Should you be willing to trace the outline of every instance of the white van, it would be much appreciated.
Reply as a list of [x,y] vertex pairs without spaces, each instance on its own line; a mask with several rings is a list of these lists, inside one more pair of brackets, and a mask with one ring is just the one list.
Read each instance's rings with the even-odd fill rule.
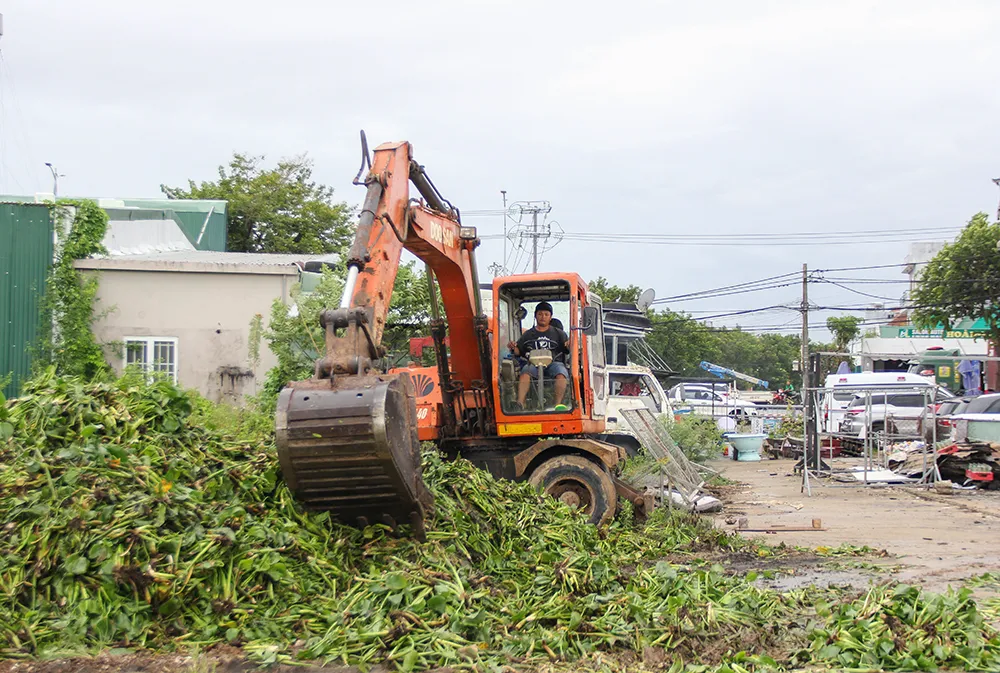
[[[894,388],[911,389],[917,387],[930,387],[936,385],[934,379],[908,372],[862,372],[864,373],[833,374],[827,376],[823,387],[827,389],[822,398],[822,402],[817,409],[817,423],[822,432],[837,432],[844,417],[844,413],[856,395],[863,394],[868,388],[882,392],[890,391]],[[939,397],[952,397],[951,393],[943,392],[939,386]]]

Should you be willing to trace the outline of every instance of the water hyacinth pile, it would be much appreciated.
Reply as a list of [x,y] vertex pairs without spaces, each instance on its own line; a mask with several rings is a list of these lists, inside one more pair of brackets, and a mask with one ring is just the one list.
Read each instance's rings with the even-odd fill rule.
[[[665,651],[668,662],[731,662],[733,668],[812,662],[834,666],[868,662],[853,643],[877,649],[883,667],[912,662],[988,669],[1000,667],[1000,642],[966,597],[950,597],[947,619],[928,621],[928,605],[939,599],[916,593],[874,593],[849,600],[828,591],[774,593],[698,560],[696,550],[736,549],[744,543],[691,518],[658,512],[642,530],[623,520],[600,532],[559,503],[518,484],[497,481],[463,461],[446,463],[433,451],[424,455],[425,480],[437,499],[425,543],[394,536],[379,526],[360,531],[332,523],[325,514],[302,512],[282,482],[270,440],[215,428],[205,417],[206,405],[165,382],[85,383],[48,374],[33,381],[19,400],[7,404],[0,419],[12,429],[0,450],[0,657],[50,656],[108,648],[182,649],[232,643],[259,661],[318,660],[365,666],[383,662],[405,671],[445,666],[493,668],[512,662],[573,660],[596,652]],[[886,610],[894,610],[888,633],[876,622]],[[856,632],[866,618],[870,635]]]

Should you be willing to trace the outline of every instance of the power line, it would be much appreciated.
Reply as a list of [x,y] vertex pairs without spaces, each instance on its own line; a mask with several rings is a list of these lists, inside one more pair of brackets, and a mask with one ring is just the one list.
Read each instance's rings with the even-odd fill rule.
[[783,280],[799,274],[795,273],[787,273],[751,281],[700,291],[671,296],[657,299],[651,303],[655,304],[665,303],[669,301],[695,297],[700,295],[749,287]]
[[824,279],[817,282],[822,282],[836,286],[848,291],[862,296],[889,301],[899,301],[899,298],[876,295],[860,291],[828,279]]
[[572,236],[581,238],[610,237],[621,239],[660,240],[685,239],[715,239],[720,240],[743,239],[755,240],[764,238],[784,240],[789,239],[822,238],[843,238],[861,235],[872,237],[895,236],[907,236],[926,233],[939,234],[945,232],[960,231],[962,227],[927,227],[923,228],[846,230],[838,231],[758,232],[754,231],[709,234],[705,233],[690,234],[686,233],[658,233],[640,232],[636,233],[618,232],[611,234],[607,232],[572,232]]

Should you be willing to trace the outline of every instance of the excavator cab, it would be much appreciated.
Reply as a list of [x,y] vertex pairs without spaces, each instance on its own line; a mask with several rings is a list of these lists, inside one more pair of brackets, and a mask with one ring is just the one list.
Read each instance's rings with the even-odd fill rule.
[[[589,295],[581,278],[575,274],[533,274],[495,279],[493,289],[493,308],[492,325],[498,424],[500,433],[518,434],[518,417],[536,422],[519,424],[530,430],[551,425],[554,433],[564,434],[567,423],[584,431],[583,426],[603,419],[605,399],[605,367],[601,314],[596,296]],[[549,326],[540,333],[536,308],[551,308]],[[519,342],[529,352],[516,352],[510,346]]]
[[[563,326],[569,322],[570,302],[569,282],[549,282],[538,284],[530,282],[502,284],[497,305],[497,329],[496,352],[499,359],[501,409],[507,414],[516,415],[520,412],[526,414],[552,413],[558,410],[572,412],[581,396],[574,393],[573,379],[579,380],[570,369],[571,361],[571,335]],[[551,344],[550,348],[536,347],[527,353],[517,354],[510,346],[511,341],[516,343],[533,328],[543,344]],[[534,316],[539,305],[552,307],[545,332],[538,332]],[[558,344],[565,344],[566,350],[559,348]]]

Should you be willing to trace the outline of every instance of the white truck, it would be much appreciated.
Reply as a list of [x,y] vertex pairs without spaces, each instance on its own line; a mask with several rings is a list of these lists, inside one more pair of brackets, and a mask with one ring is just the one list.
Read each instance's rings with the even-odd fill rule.
[[599,437],[603,440],[624,447],[630,456],[636,455],[641,445],[634,432],[621,413],[625,409],[647,409],[657,418],[673,418],[673,409],[671,403],[662,387],[649,368],[637,365],[607,365],[608,397],[606,416],[606,432]]

